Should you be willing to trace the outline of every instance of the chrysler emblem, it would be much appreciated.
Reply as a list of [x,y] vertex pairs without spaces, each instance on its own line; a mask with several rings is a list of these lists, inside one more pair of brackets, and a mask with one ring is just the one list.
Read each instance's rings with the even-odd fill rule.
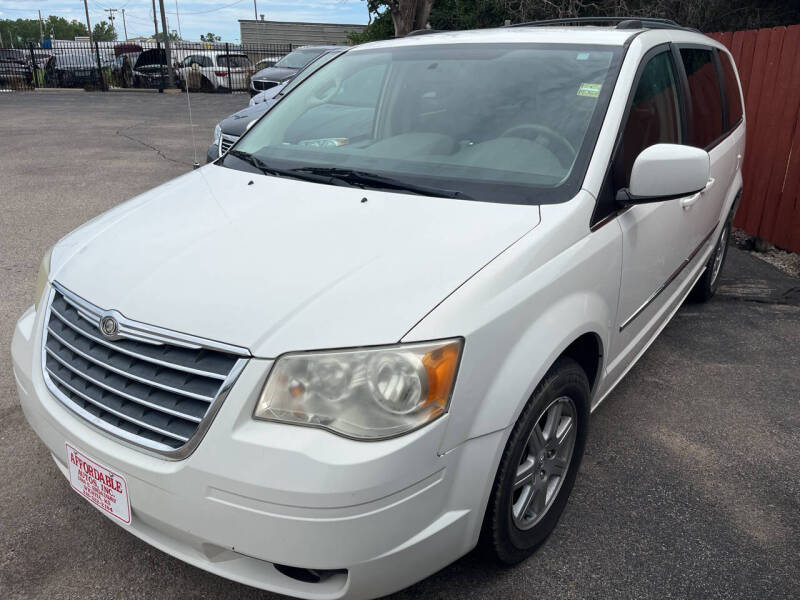
[[119,325],[117,321],[114,317],[110,316],[104,316],[100,322],[100,328],[101,332],[105,337],[110,339],[115,337],[119,330]]

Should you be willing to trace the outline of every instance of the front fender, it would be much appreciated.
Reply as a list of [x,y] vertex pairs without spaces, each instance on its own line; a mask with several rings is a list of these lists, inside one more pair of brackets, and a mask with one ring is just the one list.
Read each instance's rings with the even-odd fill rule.
[[470,439],[508,428],[513,424],[538,383],[559,355],[583,333],[595,333],[604,349],[610,347],[610,337],[616,315],[621,269],[621,234],[616,220],[591,233],[587,226],[595,201],[587,194],[565,204],[542,207],[542,223],[463,285],[403,339],[410,341],[461,335],[465,338],[464,350],[441,451],[445,452]]

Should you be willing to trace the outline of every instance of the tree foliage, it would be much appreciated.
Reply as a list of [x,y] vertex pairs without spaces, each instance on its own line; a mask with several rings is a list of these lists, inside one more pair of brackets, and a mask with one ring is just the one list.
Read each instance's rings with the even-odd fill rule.
[[[12,44],[16,46],[26,45],[40,42],[40,24],[38,19],[0,19],[0,34],[3,40],[3,44],[7,46]],[[75,20],[69,21],[64,18],[51,15],[44,20],[42,30],[44,39],[52,39],[71,40],[77,37],[88,36],[88,31],[84,23]]]
[[204,42],[221,42],[221,36],[217,35],[212,32],[208,32],[207,34],[200,34],[200,40]]
[[[454,30],[502,26],[507,20],[513,23],[565,17],[617,16],[652,17],[672,19],[683,25],[696,28],[706,32],[768,27],[800,23],[800,2],[780,0],[741,0],[735,3],[728,0],[492,0],[431,0],[427,22],[414,21],[410,29],[398,29],[397,14],[420,14],[419,7],[422,0],[365,0],[372,22],[360,36],[365,41],[403,35],[409,31],[423,28],[428,24],[434,29]],[[395,30],[387,32],[386,19],[391,19]]]
[[366,0],[369,13],[375,16],[377,21],[377,17],[388,15],[393,25],[395,37],[401,37],[412,31],[425,28],[429,20],[434,0]]
[[117,38],[117,34],[113,25],[105,21],[100,21],[94,25],[92,33],[93,39],[95,41],[115,41]]
[[[174,31],[169,32],[168,37],[169,41],[173,42],[174,41],[181,41],[182,38],[178,35],[176,31],[172,30]],[[160,31],[152,37],[158,42],[164,42],[164,37],[163,32]]]

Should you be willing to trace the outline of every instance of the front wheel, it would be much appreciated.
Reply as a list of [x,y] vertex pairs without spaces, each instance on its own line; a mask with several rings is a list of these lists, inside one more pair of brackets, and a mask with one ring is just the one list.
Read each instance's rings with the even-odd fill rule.
[[563,356],[553,366],[538,387],[524,409],[513,429],[501,459],[483,525],[481,544],[490,556],[504,564],[515,564],[530,556],[545,540],[555,527],[565,507],[577,473],[584,450],[588,425],[590,388],[585,372],[574,360]]

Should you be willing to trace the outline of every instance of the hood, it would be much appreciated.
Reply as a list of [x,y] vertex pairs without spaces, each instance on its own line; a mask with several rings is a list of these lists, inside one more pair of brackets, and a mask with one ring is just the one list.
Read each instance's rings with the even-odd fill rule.
[[347,188],[251,174],[210,164],[159,187],[92,220],[59,242],[52,252],[51,278],[102,309],[115,309],[130,319],[247,348],[256,356],[270,358],[287,351],[395,343],[443,299],[515,241],[539,223],[539,207],[456,200]]
[[149,67],[157,67],[166,66],[166,54],[164,49],[150,49],[144,51],[139,55],[133,68],[136,70]]
[[298,69],[289,68],[269,67],[260,71],[259,71],[252,76],[252,79],[259,80],[264,80],[277,82],[281,82],[297,74]]
[[249,123],[261,116],[271,107],[272,103],[263,102],[243,109],[223,120],[220,124],[221,129],[224,134],[239,137],[244,134]]

